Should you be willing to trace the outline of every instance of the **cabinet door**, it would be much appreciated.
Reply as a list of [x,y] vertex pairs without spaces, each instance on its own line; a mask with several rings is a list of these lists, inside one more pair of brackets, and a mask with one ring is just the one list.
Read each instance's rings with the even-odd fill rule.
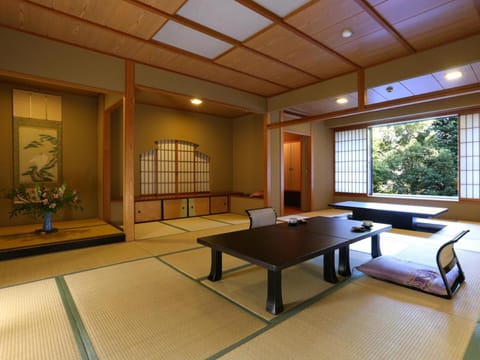
[[162,219],[161,210],[161,200],[155,200],[153,201],[141,201],[135,202],[135,222],[140,222],[160,220]]
[[196,197],[194,198],[189,198],[188,200],[189,208],[188,212],[188,216],[193,216],[208,215],[210,212],[210,204],[209,197]]
[[221,213],[228,212],[229,210],[228,196],[212,196],[210,199],[210,213],[214,214],[217,213]]
[[183,199],[169,199],[163,200],[163,219],[170,219],[187,217],[188,212],[187,203],[187,199],[185,198]]
[[292,142],[290,143],[284,143],[284,190],[295,191],[301,191],[301,142]]

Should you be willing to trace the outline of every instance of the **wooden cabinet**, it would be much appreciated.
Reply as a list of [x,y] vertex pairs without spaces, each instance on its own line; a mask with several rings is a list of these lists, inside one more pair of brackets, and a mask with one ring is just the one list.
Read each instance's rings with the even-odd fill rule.
[[301,143],[299,142],[284,143],[284,190],[289,191],[301,191]]
[[153,200],[151,201],[147,201],[135,202],[135,222],[139,222],[152,221],[158,220],[162,218],[162,200]]
[[210,199],[210,210],[211,214],[228,212],[229,210],[228,196],[211,196]]
[[224,213],[229,211],[229,195],[214,195],[204,194],[196,196],[184,197],[161,198],[153,200],[145,199],[136,199],[135,204],[135,222],[157,221],[195,216],[199,216],[220,213]]
[[188,199],[184,198],[180,199],[168,199],[162,200],[163,204],[163,219],[167,220],[168,219],[183,218],[188,216],[188,206],[187,208]]
[[196,197],[194,198],[189,198],[188,201],[188,216],[193,216],[208,215],[210,212],[210,198],[208,197]]

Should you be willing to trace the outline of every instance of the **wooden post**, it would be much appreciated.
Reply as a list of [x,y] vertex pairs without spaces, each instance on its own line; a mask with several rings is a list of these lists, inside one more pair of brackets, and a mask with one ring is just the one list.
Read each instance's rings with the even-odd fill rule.
[[134,136],[135,95],[135,64],[131,61],[126,61],[125,76],[125,93],[123,105],[123,142],[124,146],[123,193],[123,221],[125,237],[126,241],[131,241],[135,239],[134,222]]

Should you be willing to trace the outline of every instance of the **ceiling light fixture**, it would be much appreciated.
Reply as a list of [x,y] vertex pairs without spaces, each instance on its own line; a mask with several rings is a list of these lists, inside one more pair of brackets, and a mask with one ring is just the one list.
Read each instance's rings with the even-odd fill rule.
[[386,90],[389,94],[390,93],[394,90],[393,86],[388,86],[387,88],[386,86]]
[[346,28],[342,30],[342,34],[341,32],[343,38],[349,38],[353,35],[353,31],[351,29],[347,28]]
[[459,79],[460,78],[463,76],[462,72],[458,70],[453,70],[455,71],[450,71],[445,74],[445,79],[450,81]]
[[337,104],[344,104],[348,103],[348,99],[344,97],[340,97],[342,98],[337,98],[336,101]]
[[198,105],[202,104],[203,101],[202,100],[197,98],[194,98],[189,101],[194,105]]

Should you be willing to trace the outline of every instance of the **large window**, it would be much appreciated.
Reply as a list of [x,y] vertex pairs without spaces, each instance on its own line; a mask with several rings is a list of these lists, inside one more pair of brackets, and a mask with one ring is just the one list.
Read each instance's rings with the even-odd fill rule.
[[336,193],[383,194],[397,196],[427,196],[475,199],[480,199],[480,113],[456,115],[406,122],[367,127],[360,129],[339,130],[335,132],[335,189]]
[[371,127],[372,190],[373,194],[384,194],[457,197],[457,180],[458,176],[457,155],[458,140],[457,131],[457,116],[446,117]]

